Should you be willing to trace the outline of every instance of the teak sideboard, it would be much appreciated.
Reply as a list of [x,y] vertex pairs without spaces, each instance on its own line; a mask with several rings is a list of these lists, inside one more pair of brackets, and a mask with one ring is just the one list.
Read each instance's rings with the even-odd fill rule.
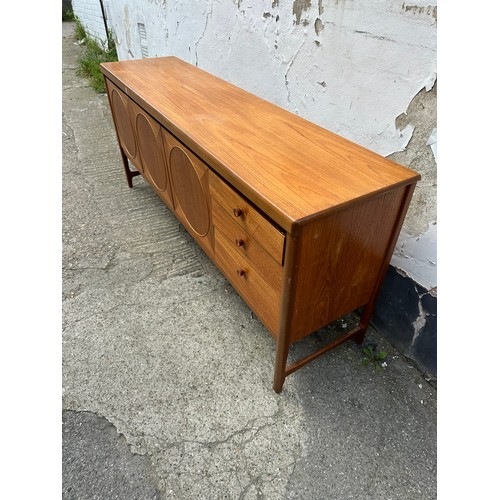
[[[141,174],[224,275],[276,340],[274,391],[281,392],[285,377],[332,348],[350,339],[362,342],[419,175],[412,171],[174,57],[161,57],[101,64],[129,188],[134,176]],[[288,346],[358,308],[362,308],[362,315],[356,327],[305,358],[287,365]]]

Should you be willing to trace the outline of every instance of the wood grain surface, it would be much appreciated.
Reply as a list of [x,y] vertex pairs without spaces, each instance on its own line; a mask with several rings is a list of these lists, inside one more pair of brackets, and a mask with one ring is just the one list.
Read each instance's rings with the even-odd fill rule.
[[111,108],[113,115],[117,133],[118,140],[121,146],[122,150],[141,173],[143,172],[137,145],[135,132],[133,128],[134,121],[132,115],[132,101],[120,90],[110,82],[106,80],[107,89]]
[[249,265],[278,290],[281,286],[281,278],[282,272],[281,259],[279,262],[255,238],[247,233],[242,227],[229,217],[225,211],[217,202],[212,202],[212,216],[214,226],[219,234],[222,232],[228,241],[239,255],[247,261]]
[[[236,248],[233,240],[228,238],[225,234],[216,227],[215,232],[215,262],[240,295],[273,335],[277,336],[279,327],[281,292],[281,281],[282,267],[270,258],[257,267]],[[273,270],[265,276],[261,275],[268,267]]]
[[171,185],[174,208],[174,212],[187,230],[205,251],[209,257],[213,259],[213,228],[211,220],[211,201],[209,195],[209,168],[181,143],[163,128],[162,134]]
[[156,191],[160,191],[167,197],[169,206],[172,207],[171,196],[169,190],[169,185],[167,169],[167,163],[165,160],[161,128],[158,122],[151,117],[135,104],[132,101],[130,108],[137,140],[144,175],[148,177]]
[[300,227],[300,244],[297,250],[298,265],[294,282],[295,291],[294,296],[291,341],[295,341],[323,326],[368,303],[372,296],[385,256],[393,250],[389,247],[406,188],[401,187],[392,191]]
[[419,174],[349,141],[287,111],[174,57],[161,57],[101,64],[103,73],[184,143],[287,231],[322,213],[328,214],[366,197],[370,197],[398,186],[414,183],[420,178]]
[[215,174],[210,174],[210,194],[212,199],[217,202],[214,206],[214,211],[217,206],[220,224],[227,226],[229,219],[239,225],[246,234],[251,238],[259,242],[262,247],[266,250],[277,263],[282,265],[285,235],[255,209],[255,208]]

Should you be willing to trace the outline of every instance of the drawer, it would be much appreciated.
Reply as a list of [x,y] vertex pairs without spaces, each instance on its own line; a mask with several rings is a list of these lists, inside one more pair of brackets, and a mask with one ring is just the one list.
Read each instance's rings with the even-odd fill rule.
[[228,214],[226,210],[214,201],[212,204],[212,213],[213,223],[219,232],[225,237],[227,244],[231,246],[238,255],[245,259],[252,268],[278,290],[281,285],[281,277],[282,267],[276,261],[261,245],[253,236],[248,234],[242,226],[238,224],[236,220]]
[[220,207],[227,217],[237,222],[251,238],[259,242],[263,249],[265,249],[277,263],[282,264],[285,237],[284,233],[277,228],[255,209],[253,205],[244,198],[236,191],[222,180],[216,175],[212,173],[210,177],[210,192],[212,200],[218,203]]
[[[247,260],[232,241],[221,231],[215,226],[215,260],[217,264],[237,291],[273,335],[278,335],[279,322],[281,278],[282,266],[267,256],[267,265],[256,268],[251,261]],[[264,278],[259,271],[271,270]]]

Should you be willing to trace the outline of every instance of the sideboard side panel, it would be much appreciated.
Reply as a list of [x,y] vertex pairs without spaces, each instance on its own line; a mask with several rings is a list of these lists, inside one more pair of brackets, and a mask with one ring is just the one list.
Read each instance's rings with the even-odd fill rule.
[[369,302],[388,248],[404,197],[405,187],[401,187],[336,213],[310,222],[301,228],[301,243],[298,252],[299,265],[295,282],[296,292],[294,296],[290,341],[294,342]]

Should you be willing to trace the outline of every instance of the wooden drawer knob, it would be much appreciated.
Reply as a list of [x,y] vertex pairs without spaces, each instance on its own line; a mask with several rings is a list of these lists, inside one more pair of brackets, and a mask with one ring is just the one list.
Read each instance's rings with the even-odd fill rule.
[[245,274],[245,270],[241,269],[237,269],[237,271],[236,271],[238,276],[243,277]]
[[244,246],[244,242],[245,243],[243,239],[239,238],[238,237],[235,241],[235,243],[237,247],[241,247]]
[[240,208],[234,208],[233,211],[234,216],[237,217],[241,217],[243,214],[243,210]]

